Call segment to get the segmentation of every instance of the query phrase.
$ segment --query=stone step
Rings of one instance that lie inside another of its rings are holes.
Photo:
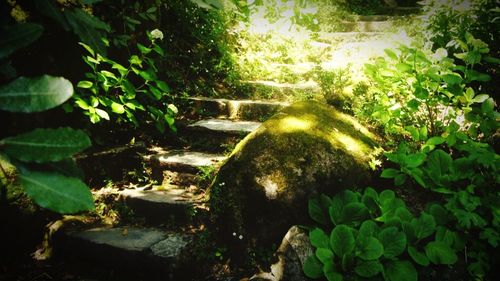
[[[391,21],[387,21],[383,20],[385,21],[364,21],[348,22],[344,22],[342,23],[342,27],[348,32],[356,32],[354,31],[361,32],[369,33],[372,32],[380,32],[387,31],[393,27],[393,23]]]
[[[361,32],[355,31],[357,32],[319,32],[317,40],[323,42],[328,42],[326,43],[333,42],[344,41],[355,42],[367,40],[371,40],[383,37],[393,35],[389,32],[379,32],[381,31],[373,32]]]
[[[193,151],[181,150],[176,150],[166,151],[159,149],[157,149],[155,154],[143,156],[145,160],[150,162],[152,169],[156,169],[162,171],[167,170],[190,173],[197,173],[202,168],[217,165],[226,159],[225,155]]]
[[[120,190],[119,193],[120,197],[126,202],[127,206],[133,210],[135,215],[145,218],[147,223],[175,223],[179,224],[187,222],[191,219],[195,209],[204,209],[204,194],[195,194],[184,188],[171,186],[167,188],[158,190],[151,190],[140,188]]]
[[[200,97],[187,98],[193,105],[193,111],[191,115],[196,114],[206,116],[213,116],[226,118],[234,120],[263,120],[273,115],[288,105],[288,103],[262,100],[236,100],[212,98]]]
[[[127,274],[135,280],[189,280],[190,272],[187,267],[189,262],[184,256],[192,243],[194,235],[163,230],[155,228],[146,228],[129,226],[111,228],[100,227],[77,231],[69,231],[58,233],[54,240],[55,254],[66,261],[84,261],[97,267],[110,268],[115,268],[117,272]]]
[[[252,132],[259,127],[263,123],[254,121],[236,121],[224,119],[207,119],[198,121],[192,124],[188,125],[188,127],[194,130],[200,131],[204,131],[208,133],[217,133],[237,135],[245,135]]]

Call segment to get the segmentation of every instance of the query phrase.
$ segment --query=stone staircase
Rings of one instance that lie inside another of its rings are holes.
[[[261,76],[246,82],[254,88],[257,97],[269,95],[273,97],[273,92],[279,97],[298,93],[299,98],[304,95],[308,97],[307,93],[317,93],[321,90],[316,81],[311,80],[308,73],[318,66],[325,70],[331,70],[347,68],[354,74],[352,78],[355,83],[363,79],[362,71],[364,64],[370,61],[373,57],[385,56],[384,49],[397,47],[401,44],[409,44],[413,40],[401,26],[402,22],[411,22],[411,18],[419,13],[419,7],[398,7],[394,8],[388,8],[387,13],[382,15],[355,16],[353,21],[343,21],[340,28],[342,32],[315,32],[310,35],[312,40],[309,44],[312,54],[321,54],[322,60],[318,61],[304,61],[288,64],[269,62],[269,65],[275,67],[275,73],[285,72],[291,73],[297,77],[298,82],[294,83],[276,80],[270,81]],[[282,77],[278,73],[275,77]]]
[[[206,190],[199,183],[200,172],[215,171],[225,160],[229,152],[239,140],[259,127],[262,122],[288,105],[284,102],[245,100],[235,100],[197,97],[187,99],[190,105],[184,119],[177,121],[179,141],[154,146],[144,145],[127,146],[107,152],[98,152],[81,157],[79,163],[86,170],[96,174],[102,166],[130,169],[144,166],[151,178],[159,182],[157,186],[130,184],[109,190],[105,189],[96,191],[96,196],[113,197],[131,211],[133,219],[117,225],[83,224],[68,227],[54,238],[55,253],[61,260],[84,261],[92,266],[122,272],[131,280],[216,280],[200,278],[197,274],[197,264],[192,264],[200,234],[207,223],[208,211]],[[408,39],[394,30],[391,15],[360,17],[357,22],[346,23],[349,27],[347,32],[319,33],[311,44],[315,48],[329,53],[328,60],[320,62],[323,68],[332,69],[354,64],[360,66],[374,56],[383,55],[383,49]],[[279,91],[287,90],[318,91],[318,86],[314,82],[286,83],[263,80],[247,81],[253,88],[266,87]],[[296,69],[301,76],[318,64],[312,62],[299,65],[280,65],[281,68]],[[120,173],[113,178],[120,180]],[[102,280],[112,280],[106,276]]]
[[[228,157],[219,150],[208,147],[196,150],[191,147],[176,147],[168,144],[163,147],[145,145],[137,150],[137,145],[111,149],[112,152],[97,152],[81,157],[78,162],[84,167],[97,165],[96,161],[104,165],[112,165],[116,168],[123,166],[129,168],[125,161],[143,162],[151,177],[161,184],[157,186],[145,186],[129,185],[119,188],[105,188],[95,191],[95,197],[113,197],[131,211],[133,224],[121,223],[115,226],[95,224],[83,224],[67,227],[65,231],[58,233],[54,240],[56,256],[68,261],[85,262],[97,267],[109,268],[124,273],[133,280],[198,280],[195,265],[190,264],[190,256],[198,254],[192,252],[200,232],[205,226],[209,210],[207,206],[207,197],[203,186],[199,186],[198,175],[201,169],[215,170]],[[179,121],[178,137],[188,139],[202,135],[218,141],[226,141],[228,136],[241,138],[259,127],[263,118],[271,116],[286,106],[286,103],[263,101],[200,98],[189,98],[191,106],[186,119]],[[113,154],[113,158],[102,157]],[[223,146],[224,142],[213,145]],[[124,156],[117,158],[116,153]]]

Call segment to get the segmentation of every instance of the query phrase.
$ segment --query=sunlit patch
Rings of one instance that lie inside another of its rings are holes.
[[[363,155],[364,151],[367,151],[367,147],[358,140],[348,135],[338,132],[333,132],[332,134],[334,137],[339,143],[341,145],[348,151],[351,152],[356,155],[361,156]]]
[[[276,129],[278,129],[282,132],[287,132],[302,131],[310,129],[313,125],[311,121],[294,117],[286,117],[281,120],[280,119],[279,128]]]

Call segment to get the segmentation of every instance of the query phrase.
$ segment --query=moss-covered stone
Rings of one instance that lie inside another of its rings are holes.
[[[331,194],[341,189],[365,183],[370,178],[369,161],[376,148],[377,137],[351,117],[321,103],[309,101],[294,104],[274,116],[238,144],[231,155],[221,168],[217,178],[211,188],[210,199],[211,212],[220,238],[226,241],[243,241],[251,244],[272,243],[278,242],[292,224],[307,223],[307,202],[309,197],[320,192]]]

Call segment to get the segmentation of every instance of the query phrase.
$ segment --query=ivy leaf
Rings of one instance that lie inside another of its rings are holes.
[[[355,273],[362,277],[367,278],[373,277],[374,276],[382,272],[383,271],[383,267],[381,263],[380,262],[375,260],[370,260],[372,261],[363,261],[358,264],[354,269]]]
[[[25,192],[38,204],[43,207],[62,214],[68,214],[95,209],[94,206],[92,195],[88,187],[78,178],[68,177],[54,173],[42,172],[38,172],[22,169],[19,176]]]
[[[385,280],[390,281],[399,281],[403,280],[408,281],[417,281],[418,275],[416,270],[414,266],[408,261],[393,261],[386,264],[385,271]]]
[[[395,227],[389,227],[384,229],[379,233],[378,238],[383,246],[384,250],[383,255],[387,258],[394,258],[402,254],[405,249],[407,244],[406,235],[402,232],[401,232]]]
[[[443,242],[437,241],[432,241],[427,244],[425,248],[425,252],[430,261],[435,264],[443,264],[450,265],[456,263],[458,258],[454,250],[450,246]]]
[[[356,255],[362,259],[365,260],[375,260],[379,258],[384,253],[384,249],[382,244],[381,244],[379,240],[374,237],[368,237],[358,236],[357,244],[357,248]]]
[[[61,77],[55,77],[47,75],[45,75],[35,78],[20,77],[8,84],[0,87],[0,109],[12,112],[23,112],[28,113],[44,111],[55,107],[67,101],[73,95],[73,87],[71,82]]]
[[[409,254],[416,263],[420,265],[425,267],[429,265],[429,260],[425,254],[421,252],[419,252],[416,248],[412,246],[408,246],[408,252]]]
[[[323,276],[323,265],[319,259],[314,255],[310,255],[305,261],[303,266],[303,270],[306,276],[314,279],[319,278]]]
[[[311,243],[314,247],[321,248],[329,248],[330,244],[329,243],[329,238],[327,234],[321,229],[320,228],[316,228],[311,231],[310,231],[309,235]]]
[[[330,244],[333,251],[337,256],[342,257],[347,254],[350,254],[354,249],[355,245],[355,241],[353,233],[351,228],[347,226],[343,225],[337,225],[332,231],[330,237]]]
[[[7,57],[19,49],[28,46],[37,40],[42,34],[44,29],[42,25],[31,23],[21,23],[17,24],[0,29],[2,35],[0,38],[0,60]]]
[[[58,161],[70,157],[79,152],[87,148],[91,145],[90,139],[83,131],[70,128],[59,128],[57,129],[37,129],[27,133],[12,137],[7,138],[0,141],[6,154],[13,158],[26,162],[34,162],[38,163]]]

